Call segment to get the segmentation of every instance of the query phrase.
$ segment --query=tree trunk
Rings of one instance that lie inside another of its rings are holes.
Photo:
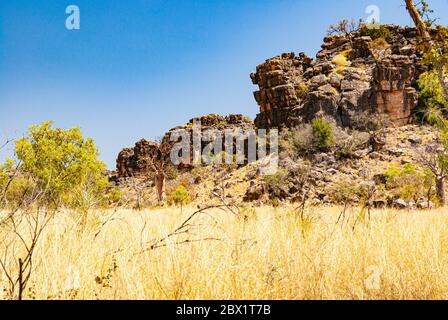
[[[406,7],[418,30],[419,35],[422,39],[426,50],[430,50],[430,49],[434,48],[434,44],[432,40],[431,36],[425,23],[414,3],[413,0],[405,0],[406,4]],[[436,68],[438,72],[439,79],[442,85],[446,95],[448,96],[448,82],[446,79],[446,75],[443,66],[437,66]]]
[[[446,181],[444,176],[440,176],[436,177],[436,189],[438,198],[440,202],[440,205],[444,207],[446,204]]]
[[[18,291],[19,289],[18,296],[18,300],[22,300],[23,292],[24,288],[23,279],[23,264],[22,259],[19,258],[19,269],[18,286],[19,286]]]
[[[161,171],[160,171],[156,173],[155,180],[155,185],[158,197],[158,201],[161,206],[164,202],[165,196],[165,173]]]
[[[415,24],[417,28],[418,32],[420,36],[424,42],[423,43],[425,47],[427,50],[432,48],[432,42],[430,34],[425,23],[418,10],[413,1],[414,0],[405,0],[406,6],[406,8]]]

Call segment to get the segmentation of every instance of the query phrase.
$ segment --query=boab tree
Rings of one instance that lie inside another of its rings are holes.
[[[150,158],[150,162],[149,164],[154,173],[154,185],[156,189],[159,205],[163,205],[165,200],[165,183],[167,175],[166,173],[166,169],[168,165],[169,159],[170,149],[170,145],[167,139],[162,139],[159,144],[157,149],[155,150],[155,154]]]

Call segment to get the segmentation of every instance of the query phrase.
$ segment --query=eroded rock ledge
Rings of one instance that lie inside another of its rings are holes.
[[[420,57],[416,49],[418,42],[416,28],[387,25],[386,27],[390,32],[388,39],[373,39],[369,36],[364,36],[358,32],[347,36],[337,36],[325,37],[323,46],[314,60],[301,53],[297,56],[293,53],[286,53],[270,59],[258,66],[255,73],[251,74],[252,81],[260,88],[254,93],[255,99],[260,107],[260,112],[256,118],[255,125],[262,128],[277,127],[291,127],[311,120],[318,116],[328,116],[334,118],[340,126],[355,126],[361,115],[386,114],[393,125],[404,125],[411,122],[412,111],[417,105],[416,81],[420,73],[419,66]]]

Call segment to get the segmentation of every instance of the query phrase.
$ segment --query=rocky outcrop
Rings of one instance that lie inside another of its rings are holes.
[[[168,164],[170,150],[177,141],[170,136],[178,130],[182,130],[191,138],[190,145],[193,149],[193,127],[194,123],[199,123],[201,127],[200,133],[205,136],[207,130],[212,129],[220,135],[223,142],[223,150],[225,149],[224,142],[225,144],[224,134],[226,130],[241,130],[246,131],[249,129],[254,129],[253,121],[248,119],[242,115],[235,115],[223,116],[215,114],[208,115],[191,119],[186,125],[179,126],[168,131],[164,136],[160,144],[143,139],[137,142],[134,148],[125,148],[119,154],[116,163],[116,173],[119,178],[128,177],[137,177],[146,175],[154,170],[152,164],[155,160],[160,161],[163,156]],[[187,169],[191,167],[190,165],[181,164],[177,167],[180,169]],[[203,138],[201,147],[204,148],[209,142]],[[193,156],[192,148],[189,156]],[[191,157],[190,163],[193,162]]]
[[[160,156],[159,149],[159,145],[153,142],[143,139],[142,139],[136,143],[134,148],[125,148],[118,154],[116,172],[119,177],[138,177],[146,174],[152,170],[151,164],[153,159]]]
[[[392,125],[404,125],[411,121],[412,112],[417,103],[416,80],[419,74],[419,56],[416,49],[417,41],[417,32],[415,28],[387,25],[390,35],[387,39],[381,38],[374,39],[359,32],[352,34],[348,37],[338,36],[325,37],[323,46],[314,60],[301,53],[297,56],[293,53],[286,53],[270,59],[258,66],[255,73],[251,74],[251,79],[260,89],[253,94],[261,109],[255,120],[256,126],[261,128],[278,127],[291,127],[311,120],[319,116],[331,116],[342,126],[355,126],[359,120],[360,115],[365,114],[368,118],[372,115],[386,115]]]

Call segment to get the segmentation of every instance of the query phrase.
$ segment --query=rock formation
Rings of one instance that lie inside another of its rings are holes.
[[[122,150],[119,154],[117,159],[117,163],[116,172],[119,177],[136,177],[140,176],[145,175],[152,170],[151,165],[152,158],[159,156],[158,151],[159,145],[153,142],[142,139],[136,143],[134,148],[126,148]]]
[[[417,53],[417,28],[386,25],[390,33],[387,39],[365,36],[359,31],[348,36],[330,36],[325,38],[322,50],[317,53],[316,59],[311,59],[301,52],[298,57],[293,53],[286,53],[270,59],[258,66],[255,73],[251,74],[252,82],[260,87],[253,95],[260,107],[260,111],[255,120],[256,126],[261,128],[278,127],[291,127],[311,120],[317,116],[331,116],[342,126],[355,126],[361,114],[368,116],[373,114],[386,115],[392,125],[404,125],[411,121],[412,112],[417,103],[416,81],[419,74],[419,60],[421,59]]]
[[[143,139],[136,143],[135,148],[125,148],[119,154],[117,160],[116,174],[120,178],[146,175],[154,170],[151,165],[153,159],[159,159],[164,156],[169,158],[169,152],[173,145],[178,141],[171,141],[171,135],[178,130],[183,130],[193,139],[193,125],[196,121],[201,124],[201,131],[204,132],[209,129],[214,129],[221,134],[221,138],[223,142],[223,151],[225,139],[223,137],[225,130],[254,129],[253,122],[241,115],[235,115],[223,116],[215,114],[208,115],[191,119],[186,125],[179,126],[168,131],[164,136],[161,143],[159,144]],[[191,166],[182,164],[178,167],[181,169],[189,168]],[[206,141],[202,141],[202,149],[209,143]],[[167,150],[162,155],[161,149]],[[193,146],[192,140],[189,146]],[[191,158],[194,152],[190,152]]]

